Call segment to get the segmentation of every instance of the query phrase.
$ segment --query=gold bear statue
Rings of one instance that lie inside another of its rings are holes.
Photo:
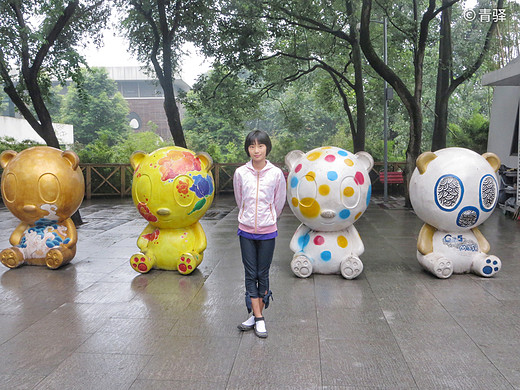
[[[70,262],[76,254],[77,232],[74,224],[70,217],[80,206],[84,196],[85,183],[76,153],[45,146],[38,146],[24,150],[20,153],[10,150],[4,151],[0,156],[0,165],[4,169],[1,181],[1,191],[4,204],[21,221],[9,238],[12,247],[0,251],[1,263],[10,268],[15,268],[24,264],[33,265],[45,265],[49,268],[55,269]]]

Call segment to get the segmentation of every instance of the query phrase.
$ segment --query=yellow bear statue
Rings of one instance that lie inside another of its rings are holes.
[[[36,146],[18,153],[11,150],[4,151],[0,156],[0,165],[4,169],[1,182],[1,189],[3,200],[7,208],[21,221],[10,237],[11,248],[4,249],[0,254],[2,264],[10,268],[16,268],[23,264],[34,265],[45,265],[49,268],[55,269],[70,262],[76,254],[77,232],[75,226],[70,217],[79,207],[83,199],[85,186],[78,157],[73,151],[65,151],[45,146]]]
[[[146,274],[153,268],[168,270],[176,270],[182,274],[191,274],[202,261],[207,244],[206,237],[199,220],[211,205],[214,195],[214,185],[211,170],[213,163],[211,157],[205,153],[196,153],[180,147],[165,147],[148,154],[141,152],[135,152],[130,159],[134,172],[132,187],[132,198],[139,212],[149,222],[136,243],[141,251],[130,258],[130,264],[135,271]]]

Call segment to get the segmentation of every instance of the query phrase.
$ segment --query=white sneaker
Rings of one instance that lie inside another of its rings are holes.
[[[264,317],[256,317],[254,318],[255,322],[255,325],[254,325],[256,337],[257,336],[260,338],[267,338],[268,334],[267,333]]]
[[[255,318],[256,317],[252,316],[237,326],[238,329],[242,331],[246,331],[251,330],[255,327]]]

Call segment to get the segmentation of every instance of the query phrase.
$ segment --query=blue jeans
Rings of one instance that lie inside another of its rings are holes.
[[[251,298],[262,298],[267,309],[269,303],[269,299],[273,295],[269,289],[269,272],[275,245],[275,239],[261,240],[253,240],[239,236],[243,263],[245,272],[246,306],[249,312],[251,312]]]

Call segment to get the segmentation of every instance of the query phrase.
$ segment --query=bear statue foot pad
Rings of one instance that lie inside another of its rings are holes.
[[[434,268],[434,274],[439,278],[449,278],[453,273],[453,266],[451,262],[449,260],[445,259],[440,259]]]
[[[60,250],[56,249],[51,249],[47,254],[45,258],[45,263],[49,269],[56,269],[60,267],[63,264],[64,260],[63,254]]]
[[[136,272],[143,273],[148,273],[153,267],[153,263],[151,259],[147,256],[141,253],[137,253],[132,256],[130,260],[130,263],[132,267]]]
[[[360,275],[363,270],[363,263],[359,258],[355,257],[350,257],[342,261],[340,266],[340,270],[342,275],[345,279],[353,279]]]
[[[197,266],[197,260],[195,256],[191,254],[185,254],[181,255],[179,263],[177,269],[178,267],[178,272],[184,275],[185,275],[189,274],[193,272]]]
[[[297,256],[295,256],[291,262],[291,268],[294,274],[299,277],[301,278],[305,278],[309,277],[312,273],[312,268],[313,270],[312,264],[309,259],[305,256],[301,255]]]
[[[497,273],[501,268],[501,262],[499,258],[493,255],[487,255],[489,256],[484,256],[475,261],[472,266],[472,272],[478,275],[485,277],[491,277]]]
[[[2,264],[7,267],[10,268],[16,268],[23,264],[24,262],[23,255],[19,249],[15,248],[10,248],[3,250],[0,255]]]

